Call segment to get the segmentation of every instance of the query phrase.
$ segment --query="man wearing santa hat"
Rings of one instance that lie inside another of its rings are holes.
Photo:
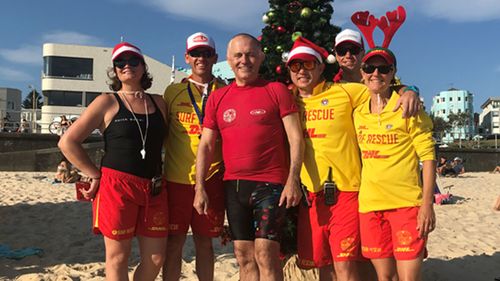
[[[297,98],[306,142],[303,166],[301,172],[301,182],[307,190],[308,207],[301,203],[299,208],[298,231],[298,244],[299,266],[303,268],[320,268],[320,280],[332,280],[335,273],[337,280],[360,280],[356,261],[361,260],[358,212],[358,194],[360,182],[361,168],[360,158],[352,116],[353,110],[369,97],[367,88],[359,83],[337,83],[327,82],[322,75],[326,62],[333,61],[327,51],[301,36],[295,42],[288,56],[287,64],[294,87],[293,92]],[[404,94],[403,104],[416,97]]]

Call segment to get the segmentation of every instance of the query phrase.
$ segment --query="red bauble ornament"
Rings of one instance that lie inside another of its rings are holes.
[[[277,74],[281,74],[282,73],[282,69],[281,65],[279,65],[275,68],[277,69],[275,70]]]
[[[278,32],[282,33],[286,32],[286,29],[282,26],[278,26],[277,29]]]
[[[260,42],[262,39],[262,35],[261,35],[257,37],[257,40]]]

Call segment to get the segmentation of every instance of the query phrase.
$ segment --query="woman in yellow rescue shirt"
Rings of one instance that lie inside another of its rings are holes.
[[[374,264],[379,280],[397,280],[397,275],[402,280],[421,280],[421,268],[423,259],[426,255],[426,244],[427,236],[435,228],[435,216],[433,208],[433,190],[435,178],[435,155],[432,137],[432,122],[422,109],[416,117],[405,119],[401,118],[401,112],[392,112],[399,95],[390,88],[396,72],[396,58],[389,49],[377,47],[367,52],[364,57],[361,71],[364,83],[369,89],[371,98],[354,112],[354,120],[363,164],[359,197],[359,204],[362,254]],[[419,170],[419,161],[423,162],[423,188]]]

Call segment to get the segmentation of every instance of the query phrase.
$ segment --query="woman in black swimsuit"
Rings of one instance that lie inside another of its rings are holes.
[[[110,86],[114,93],[99,95],[60,139],[59,148],[71,163],[92,179],[89,190],[80,190],[85,198],[93,200],[93,229],[95,233],[101,233],[104,237],[106,252],[106,280],[128,280],[128,260],[131,249],[131,241],[134,236],[138,236],[141,258],[140,263],[134,274],[134,280],[155,280],[163,263],[167,241],[168,221],[167,194],[161,177],[161,150],[166,131],[166,106],[161,96],[143,93],[151,86],[152,81],[140,49],[131,44],[124,42],[115,46],[112,54],[113,68],[107,73],[112,82]],[[99,129],[103,134],[105,145],[105,153],[102,159],[100,168],[93,164],[81,144],[95,129]]]

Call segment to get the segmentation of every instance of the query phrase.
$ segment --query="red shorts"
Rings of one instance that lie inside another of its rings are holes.
[[[222,178],[222,173],[216,173],[211,178],[206,181],[205,189],[209,198],[209,202],[208,215],[199,215],[193,206],[194,198],[194,185],[189,185],[170,182],[167,182],[167,188],[169,196],[169,234],[172,235],[186,234],[190,226],[194,234],[209,237],[215,237],[219,236],[223,228],[225,211],[224,198],[224,192]]]
[[[299,209],[298,226],[298,247],[299,267],[306,269],[309,268],[317,268],[332,264],[332,261],[339,262],[346,261],[361,260],[360,247],[358,206],[358,192],[337,192],[338,200],[336,204],[332,206],[325,205],[323,191],[316,193],[309,193],[309,197],[312,207],[307,207],[301,204]]]
[[[417,224],[417,219],[419,207],[408,207],[382,211],[376,211],[365,213],[360,213],[360,220],[362,251],[363,256],[370,259],[389,258],[393,257],[397,260],[410,260],[418,258],[424,250],[424,256],[426,256],[426,239],[418,237]]]
[[[101,173],[100,187],[93,202],[93,231],[115,240],[120,240],[129,239],[136,235],[148,237],[166,237],[168,234],[168,213],[166,184],[163,180],[163,188],[160,194],[156,196],[150,196],[150,186],[151,180],[108,168],[102,166]]]

